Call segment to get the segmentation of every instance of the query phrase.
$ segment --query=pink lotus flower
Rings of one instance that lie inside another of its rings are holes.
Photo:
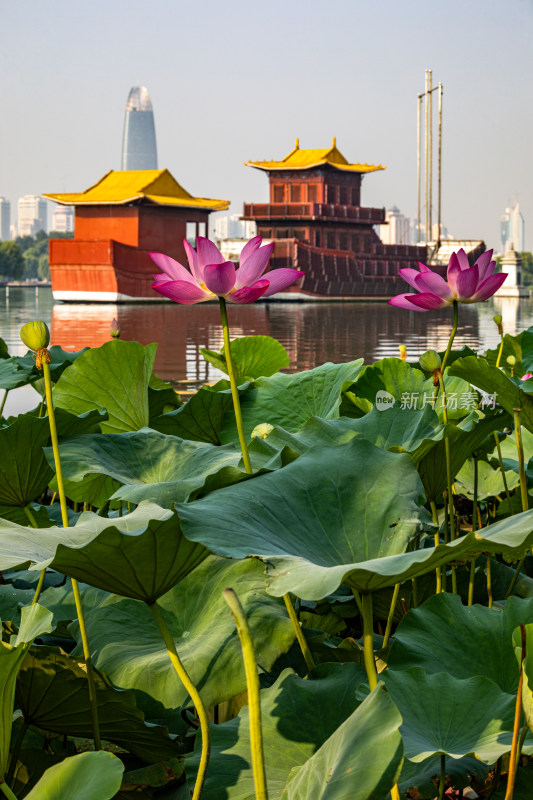
[[[531,373],[526,373],[526,374],[522,376],[521,380],[524,381],[531,379],[533,376],[533,374]]]
[[[152,288],[174,301],[184,304],[193,304],[222,297],[231,302],[242,304],[251,303],[262,297],[269,297],[285,289],[301,277],[304,273],[295,269],[283,268],[270,271],[263,277],[274,246],[272,243],[261,246],[262,236],[256,236],[246,243],[241,253],[239,269],[230,261],[226,261],[214,243],[203,237],[197,237],[197,251],[184,239],[190,271],[174,259],[161,253],[150,253],[150,257],[163,272],[154,276],[155,281]]]
[[[489,299],[502,285],[508,274],[503,273],[494,273],[496,262],[491,260],[493,250],[486,251],[477,260],[474,266],[470,267],[466,253],[463,249],[451,255],[447,270],[447,281],[425,265],[419,262],[420,272],[412,268],[399,269],[399,275],[420,293],[399,294],[388,301],[390,305],[414,311],[424,311],[437,309],[450,305],[455,301],[462,303],[472,303]]]

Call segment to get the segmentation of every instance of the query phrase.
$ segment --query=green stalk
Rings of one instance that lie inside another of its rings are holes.
[[[236,379],[231,356],[229,331],[229,327],[225,299],[219,296],[219,303],[223,332],[224,350],[229,377],[237,428],[240,445],[246,473],[252,474],[252,468],[248,451],[243,422]]]
[[[517,753],[517,758],[516,763],[517,769],[520,762],[520,759],[525,738],[529,729],[528,723],[526,722],[523,727],[520,736],[518,744]]]
[[[507,499],[510,507],[511,501],[510,494],[506,478],[504,464],[503,466],[503,461],[498,433],[495,431],[493,435],[495,439],[497,448],[499,465],[502,476],[504,486]]]
[[[9,391],[10,390],[6,389],[0,406],[0,417],[2,417],[3,412],[4,408],[7,398]]]
[[[457,330],[458,326],[458,301],[454,299],[453,304],[453,319],[452,330],[447,348],[444,355],[441,366],[441,371],[443,374],[448,359]]]
[[[523,666],[526,655],[526,634],[524,625],[520,623],[522,646],[520,673],[515,708],[515,713],[513,731],[512,746],[510,755],[507,787],[505,796],[505,800],[512,800],[513,796],[515,778],[516,776],[517,758],[522,707]]]
[[[488,608],[492,608],[493,600],[492,592],[491,571],[491,558],[490,553],[486,553],[486,579],[488,602]]]
[[[521,431],[520,413],[521,409],[519,408],[514,408],[513,411],[519,466],[520,488],[521,492],[522,508],[523,511],[527,511],[529,507],[528,501],[527,482],[523,447]]]
[[[438,800],[442,800],[444,795],[446,772],[446,766],[445,755],[441,753],[440,762],[441,766],[439,783],[438,794]]]
[[[478,489],[478,458],[473,454],[474,466],[474,492],[473,503],[472,526],[473,531],[477,531]],[[468,600],[467,605],[472,606],[473,602],[475,577],[476,561],[476,557],[471,559],[468,594]]]
[[[377,686],[378,681],[373,648],[373,622],[372,599],[371,593],[365,592],[362,595],[363,621],[364,664],[369,684],[370,692]]]
[[[507,600],[512,593],[514,589],[517,580],[521,572],[522,568],[524,564],[527,552],[519,561],[515,570],[513,577],[505,595],[504,599]]]
[[[392,598],[388,616],[386,626],[382,647],[384,648],[387,646],[391,631],[393,619],[399,593],[400,587],[400,583],[395,584]]]
[[[311,670],[316,666],[295,611],[289,594],[287,592],[283,597],[287,611],[294,629],[301,651],[308,669]]]
[[[242,606],[236,594],[231,588],[223,590],[223,597],[229,607],[236,624],[241,643],[244,661],[248,694],[250,729],[250,739],[252,763],[256,800],[267,800],[268,796],[264,760],[261,724],[261,715],[259,681],[257,666],[250,629]]]
[[[38,602],[43,586],[46,573],[46,568],[41,571],[40,576],[37,585],[32,602],[32,604],[36,604]],[[33,513],[29,506],[24,506],[24,510],[29,521],[32,526],[37,529],[39,527],[37,522]]]
[[[450,540],[454,541],[456,537],[455,524],[455,517],[453,499],[451,465],[450,442],[447,434],[444,440],[447,476],[449,520],[450,530]],[[443,370],[441,366],[441,370],[438,373],[438,380],[442,397],[442,404],[443,420],[444,424],[448,424],[446,396],[443,378]],[[451,347],[451,343],[457,327],[457,304],[454,300],[454,328],[447,351],[445,355],[445,359]],[[452,592],[457,595],[457,584],[456,567],[452,565]]]
[[[7,783],[3,782],[1,783],[0,784],[0,789],[5,796],[6,797],[10,800],[18,800],[16,796],[12,791],[8,785]]]
[[[78,583],[73,577],[71,581],[74,596],[87,673],[93,732],[95,750],[101,750],[101,744],[97,706],[96,690],[93,667]],[[42,363],[49,423],[54,459],[63,526],[69,527],[66,498],[61,465],[57,432],[53,402],[51,381],[49,365],[47,360],[48,352],[42,360]]]
[[[500,333],[501,340],[498,354],[495,366],[499,368],[502,355],[504,346],[504,341],[503,326],[498,326],[501,328]]]
[[[439,546],[440,542],[440,534],[437,510],[436,505],[434,500],[430,500],[430,506],[432,514],[432,519],[437,528],[434,538],[435,547]],[[441,568],[437,566],[436,571],[436,592],[437,594],[442,592],[442,577]]]
[[[153,602],[149,607],[163,639],[171,662],[177,674],[190,696],[199,719],[202,738],[202,750],[198,772],[192,798],[198,800],[201,795],[209,760],[211,743],[208,716],[198,691],[190,679],[178,655],[173,637],[165,621],[157,602]]]

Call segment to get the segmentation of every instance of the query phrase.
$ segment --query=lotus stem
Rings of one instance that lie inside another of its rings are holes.
[[[511,499],[506,477],[501,450],[499,438],[497,432],[494,432],[494,436],[496,443],[496,449],[497,447],[499,465],[506,495],[509,505],[511,504]]]
[[[486,553],[486,579],[488,602],[488,608],[492,608],[493,602],[492,590],[491,573],[491,558],[490,553]]]
[[[433,522],[437,527],[434,538],[435,547],[439,546],[440,542],[440,533],[437,510],[436,505],[434,500],[430,500],[430,506],[432,514],[432,518]],[[436,571],[436,592],[437,594],[442,592],[442,575],[441,568],[437,566]]]
[[[198,691],[190,679],[187,672],[178,655],[173,637],[165,621],[158,603],[155,602],[149,606],[164,642],[171,662],[177,674],[190,696],[199,719],[202,739],[202,748],[200,762],[192,798],[196,800],[200,798],[205,780],[210,754],[211,743],[208,716]]]
[[[458,301],[454,300],[453,303],[453,319],[452,330],[450,335],[449,342],[442,361],[441,368],[442,374],[444,372],[457,330],[458,326]]]
[[[0,782],[0,789],[8,800],[18,800],[16,796],[12,791],[6,782],[2,782],[1,784]]]
[[[267,800],[268,796],[264,760],[261,724],[261,715],[259,681],[257,666],[250,629],[242,605],[233,589],[228,588],[223,591],[223,597],[229,607],[236,624],[242,647],[248,693],[251,753],[256,800]]]
[[[7,388],[4,393],[2,401],[0,405],[0,417],[2,417],[3,412],[9,391]]]
[[[515,570],[513,577],[505,595],[504,599],[508,600],[508,598],[512,593],[514,589],[517,580],[524,564],[527,552],[519,561]]]
[[[504,345],[504,340],[503,325],[502,327],[500,323],[499,327],[500,333],[500,344],[497,359],[495,364],[496,368],[499,368],[503,351]]]
[[[440,775],[438,793],[438,800],[443,800],[445,786],[446,770],[446,762],[445,755],[441,753],[440,762],[441,767],[440,771]]]
[[[477,531],[478,492],[478,460],[474,453],[473,457],[474,465],[474,493],[473,502],[472,525],[472,530]],[[472,557],[470,565],[470,570],[467,605],[471,606],[473,603],[476,563],[476,557]]]
[[[40,575],[32,602],[32,605],[37,603],[39,599],[43,586],[46,573],[46,569],[42,569]],[[38,524],[29,505],[24,506],[24,510],[32,527],[38,529]]]
[[[525,738],[529,729],[527,722],[523,726],[520,736],[518,744],[516,762],[517,769],[519,764]]]
[[[245,470],[249,474],[253,473],[247,445],[244,428],[237,384],[231,355],[230,344],[229,327],[225,299],[219,296],[219,304],[223,331],[224,349],[232,396],[235,416],[238,434]]]
[[[391,789],[391,800],[401,800],[398,784],[394,784],[396,785]]]
[[[515,708],[512,745],[509,763],[509,770],[505,800],[512,800],[516,774],[520,724],[522,709],[523,666],[526,655],[526,635],[525,626],[520,623],[522,650],[521,654],[520,673]]]
[[[373,648],[373,623],[372,600],[371,593],[365,592],[362,595],[363,621],[364,663],[370,690],[371,692],[377,686],[378,680]]]
[[[450,444],[449,437],[446,435],[444,439],[447,476],[449,519],[450,531],[450,541],[454,541],[456,537],[455,524],[455,517],[453,499],[453,483],[451,471],[451,463]],[[443,377],[443,367],[438,373],[438,380],[442,396],[442,404],[443,420],[446,425],[448,422],[446,396]],[[452,564],[452,592],[457,595],[457,584],[456,567]],[[456,301],[454,301],[454,328],[457,329],[457,316]],[[448,348],[445,355],[445,360],[451,346],[449,342]],[[449,341],[453,341],[454,331],[452,331],[452,336]]]
[[[310,650],[304,635],[289,594],[287,592],[283,597],[287,611],[295,632],[297,640],[300,646],[301,651],[308,669],[311,670],[316,666]]]
[[[513,412],[518,456],[520,485],[522,505],[522,510],[527,511],[529,507],[528,499],[527,482],[525,467],[524,455],[521,431],[520,413],[521,409],[519,408],[514,408]]]
[[[11,786],[18,761],[23,740],[29,727],[29,724],[24,718],[17,736],[10,760],[9,769],[6,778],[6,784]]]
[[[97,705],[96,691],[92,661],[78,582],[73,577],[71,581],[74,596],[87,673],[93,732],[95,750],[101,750],[101,745]],[[42,366],[45,385],[46,400],[51,438],[53,450],[63,526],[69,527],[66,497],[62,473],[57,432],[53,402],[48,351],[42,358]]]
[[[396,583],[394,589],[386,625],[386,628],[383,641],[383,649],[387,646],[391,631],[393,619],[399,593],[400,587],[400,583]]]

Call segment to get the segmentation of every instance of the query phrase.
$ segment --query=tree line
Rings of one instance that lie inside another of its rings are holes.
[[[72,238],[74,234],[51,231],[48,235],[41,229],[34,237],[27,235],[17,238],[13,241],[0,241],[0,280],[18,281],[25,280],[50,280],[48,249],[49,238]]]

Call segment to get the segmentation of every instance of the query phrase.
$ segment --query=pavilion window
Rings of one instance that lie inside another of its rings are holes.
[[[335,204],[336,202],[336,187],[331,185],[327,185],[327,203],[330,204]]]
[[[334,231],[328,231],[326,234],[326,248],[329,249],[336,249],[336,236]]]
[[[318,184],[307,184],[307,201],[315,203],[318,202]]]
[[[341,186],[339,190],[339,203],[342,205],[347,205],[348,203],[348,188],[344,186]]]
[[[290,184],[290,202],[294,202],[299,203],[302,199],[302,188],[301,184]]]
[[[285,203],[285,186],[282,184],[278,185],[274,184],[273,187],[273,203]]]
[[[348,234],[342,232],[339,236],[339,249],[342,250],[348,250]]]

